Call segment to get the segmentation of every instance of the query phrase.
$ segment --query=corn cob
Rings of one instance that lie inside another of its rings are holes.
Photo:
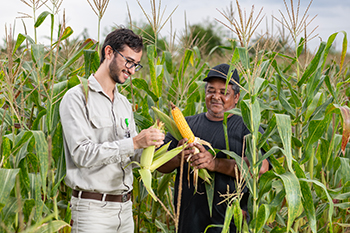
[[[171,102],[171,106],[172,110],[171,111],[172,115],[177,127],[179,130],[183,138],[187,138],[189,143],[193,143],[195,141],[195,137],[193,133],[179,108],[177,107],[172,103]]]
[[[152,176],[151,172],[152,172],[156,169],[162,165],[167,162],[181,152],[184,146],[180,146],[168,151],[168,148],[171,142],[168,143],[161,148],[155,152],[155,146],[150,146],[144,149],[141,156],[139,164],[134,161],[130,163],[137,163],[140,167],[139,171],[142,182],[148,192],[156,202],[159,200],[155,194],[151,186],[152,184]],[[163,127],[163,123],[157,121],[153,127],[160,129]]]
[[[181,134],[183,138],[187,138],[188,139],[188,143],[192,143],[193,142],[207,145],[214,151],[210,144],[210,143],[207,142],[198,138],[199,137],[195,137],[187,122],[179,108],[177,107],[172,103],[171,104],[171,108],[172,108],[171,112],[176,125]],[[195,187],[195,190],[197,190],[198,176],[202,178],[206,182],[210,183],[211,176],[209,174],[206,169],[198,169],[200,170],[194,169],[193,174],[194,178],[193,182]],[[195,147],[195,154],[199,152],[198,148]],[[191,156],[189,156],[187,160],[187,162],[188,162]]]

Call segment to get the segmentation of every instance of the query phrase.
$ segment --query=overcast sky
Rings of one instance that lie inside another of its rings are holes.
[[[216,19],[228,23],[218,10],[222,11],[227,9],[233,1],[229,0],[163,0],[161,10],[165,9],[164,20],[178,6],[172,17],[173,30],[180,34],[184,27],[185,23],[185,13],[188,24],[192,24],[200,23],[207,20],[212,21]],[[317,48],[320,40],[326,41],[331,34],[343,30],[350,34],[350,0],[314,0],[308,13],[310,19],[317,15],[317,17],[309,27],[309,33],[316,26],[318,26],[316,33],[320,35],[310,43],[310,47]],[[65,9],[67,26],[71,26],[74,31],[74,35],[78,36],[86,27],[89,34],[93,39],[97,39],[97,26],[98,22],[97,17],[92,10],[86,0],[63,0],[59,15],[62,20],[63,9]],[[127,12],[127,5],[128,3],[133,21],[140,22],[146,20],[136,0],[111,0],[102,20],[102,33],[108,28],[116,24],[125,26],[128,19]],[[8,28],[15,25],[15,34],[24,32],[21,20],[15,18],[21,15],[17,12],[24,12],[32,15],[32,9],[19,0],[1,0],[4,7],[0,8],[0,38],[4,38],[5,34],[5,23]],[[263,13],[266,17],[268,21],[264,20],[261,25],[258,31],[264,31],[267,23],[271,29],[271,14],[277,18],[281,18],[279,10],[281,10],[283,14],[287,15],[283,0],[240,0],[241,7],[249,13],[253,4],[254,5],[256,14],[263,6]],[[38,36],[39,42],[45,43],[44,36],[49,36],[49,19],[38,29]],[[149,15],[151,13],[150,0],[138,0]],[[29,34],[33,37],[33,26],[32,19],[24,19]],[[300,17],[305,10],[310,0],[301,0]],[[168,36],[170,31],[170,25],[168,22],[162,31],[162,36]],[[343,36],[339,34],[337,40],[336,47],[339,51]],[[279,23],[275,20],[274,33],[276,33]],[[43,6],[36,15],[38,15],[48,7]],[[290,8],[290,0],[286,0],[286,1]],[[155,0],[158,7],[159,0]],[[236,7],[235,0],[232,5]],[[294,0],[295,5],[298,0]],[[25,0],[29,2],[33,0]]]

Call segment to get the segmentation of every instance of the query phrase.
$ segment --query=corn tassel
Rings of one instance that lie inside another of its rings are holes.
[[[187,122],[179,108],[172,103],[171,104],[171,108],[172,108],[171,112],[176,125],[181,134],[183,138],[187,138],[188,139],[188,143],[193,143],[191,142],[197,143],[204,144],[208,146],[214,151],[210,144],[210,143],[207,142],[198,138],[199,137],[195,137]],[[209,174],[206,169],[194,169],[193,174],[194,178],[193,181],[195,188],[195,190],[197,190],[198,178],[198,176],[204,180],[206,182],[210,183],[211,176]],[[199,149],[195,147],[195,153],[193,154],[199,153]],[[187,162],[188,162],[191,156],[189,156],[187,160]]]

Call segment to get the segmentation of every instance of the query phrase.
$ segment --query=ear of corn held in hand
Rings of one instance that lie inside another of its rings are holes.
[[[202,140],[194,135],[187,122],[179,108],[172,103],[171,104],[171,109],[172,107],[171,113],[173,117],[175,123],[183,138],[187,138],[188,139],[187,143],[198,143],[203,144],[209,146],[214,152],[214,150],[209,143],[203,140]],[[208,183],[210,183],[211,176],[209,174],[206,169],[194,169],[194,184],[196,191],[197,189],[198,176]],[[199,152],[198,148],[195,147],[195,154]],[[187,159],[188,162],[191,156]]]
[[[143,184],[148,192],[156,202],[158,199],[154,192],[152,188],[152,176],[151,172],[152,172],[162,165],[167,162],[181,152],[184,146],[180,146],[168,151],[168,148],[171,142],[167,144],[162,146],[159,150],[155,151],[156,147],[154,146],[150,146],[144,149],[141,156],[140,163],[139,165],[136,161],[131,163],[137,163],[140,167],[139,171]],[[157,128],[162,130],[164,124],[159,121],[157,121],[153,127]]]

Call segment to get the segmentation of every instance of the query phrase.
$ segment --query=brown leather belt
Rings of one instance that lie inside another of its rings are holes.
[[[103,199],[103,195],[105,194],[82,191],[73,190],[72,195],[73,196],[78,198],[79,196],[79,192],[81,192],[81,194],[80,198],[86,199],[90,199],[102,201]],[[116,202],[125,202],[129,200],[130,200],[131,194],[131,192],[126,193],[128,194],[116,195],[106,194],[105,197],[105,201]]]

